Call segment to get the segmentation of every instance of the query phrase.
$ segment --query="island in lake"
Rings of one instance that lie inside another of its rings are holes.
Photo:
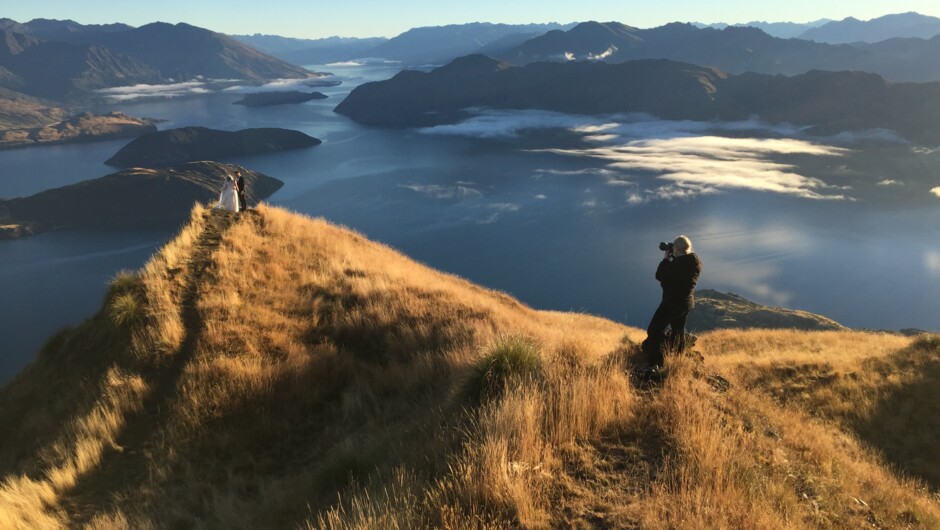
[[[136,138],[105,162],[108,165],[121,168],[138,167],[164,167],[186,162],[218,159],[228,157],[255,155],[314,146],[320,144],[320,140],[298,131],[278,128],[254,128],[231,132],[200,127],[186,127],[152,133]]]
[[[158,169],[135,168],[59,188],[48,190],[28,197],[0,200],[0,239],[7,239],[49,231],[78,228],[113,229],[139,229],[172,228],[186,221],[195,202],[214,202],[218,198],[225,176],[239,170],[245,178],[248,205],[264,200],[284,185],[282,181],[237,165],[212,162],[193,162],[170,168]]]
[[[271,92],[251,93],[247,94],[240,100],[232,103],[238,105],[243,105],[247,107],[262,107],[287,104],[293,104],[302,103],[313,100],[324,99],[328,97],[324,94],[319,92],[282,91],[280,92]]]

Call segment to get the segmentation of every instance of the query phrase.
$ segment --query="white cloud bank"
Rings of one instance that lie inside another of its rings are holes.
[[[97,92],[114,101],[128,101],[136,99],[156,97],[165,98],[171,98],[195,95],[207,94],[212,92],[205,81],[191,81],[178,83],[156,85],[140,84],[129,86],[102,89]]]
[[[844,195],[829,192],[833,189],[821,180],[797,174],[794,166],[770,160],[769,155],[798,154],[820,156],[838,156],[844,154],[844,149],[816,144],[796,139],[733,138],[716,136],[699,136],[629,141],[622,145],[583,149],[552,149],[547,151],[559,154],[596,158],[608,161],[611,168],[656,173],[657,179],[667,181],[673,185],[653,190],[647,195],[662,198],[710,193],[728,189],[740,189],[779,193],[814,199],[844,199]]]
[[[599,117],[566,114],[539,110],[502,110],[468,109],[478,114],[460,123],[419,129],[422,134],[456,135],[491,139],[512,138],[529,129],[565,129],[581,137],[589,145],[585,147],[539,150],[562,155],[597,159],[606,162],[605,168],[582,170],[586,173],[603,174],[609,185],[626,185],[634,188],[625,195],[628,204],[638,204],[654,200],[684,199],[729,190],[744,190],[784,194],[809,199],[847,199],[840,187],[830,185],[819,179],[800,174],[796,166],[778,161],[779,156],[792,155],[839,157],[849,152],[846,148],[814,142],[803,137],[803,128],[785,124],[770,125],[754,119],[734,122],[667,121],[640,114]],[[650,174],[662,184],[644,190],[626,176],[635,177],[637,173]]]
[[[418,184],[408,184],[406,185],[399,185],[399,187],[423,194],[435,199],[459,199],[478,198],[484,196],[480,191],[469,186],[461,184],[451,186],[431,184],[426,185]]]
[[[302,79],[276,79],[259,86],[243,85],[244,80],[226,79],[199,79],[185,82],[153,85],[145,84],[101,89],[97,92],[112,101],[130,101],[138,99],[155,98],[173,98],[208,94],[217,92],[234,93],[247,93],[288,91],[309,89],[326,86],[335,86],[340,82],[332,76],[321,76],[321,77]]]

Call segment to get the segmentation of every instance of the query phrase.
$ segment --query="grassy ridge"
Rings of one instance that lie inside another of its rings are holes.
[[[269,207],[239,216],[196,208],[190,224],[139,272],[117,277],[99,315],[51,339],[35,363],[0,391],[0,421],[13,434],[0,444],[0,528],[162,528],[166,527],[287,528],[781,528],[938,527],[940,507],[935,496],[937,464],[922,445],[895,451],[889,439],[873,436],[863,427],[894,401],[882,399],[888,388],[925,400],[935,394],[936,371],[904,368],[893,359],[919,359],[917,367],[935,366],[940,353],[935,340],[846,332],[719,331],[701,337],[707,366],[671,358],[667,383],[654,390],[634,388],[627,374],[643,332],[591,316],[532,310],[506,295],[427,268],[345,229]],[[871,362],[887,371],[890,385],[875,377],[844,377],[838,388],[803,384],[804,393],[783,395],[794,380],[782,366],[799,370],[822,362],[841,374]],[[732,389],[715,388],[704,375],[718,370],[733,381]],[[845,396],[868,396],[857,408],[843,406]]]

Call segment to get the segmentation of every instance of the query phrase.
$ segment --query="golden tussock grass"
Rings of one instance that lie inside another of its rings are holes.
[[[0,422],[15,433],[0,445],[0,528],[156,528],[179,527],[368,529],[445,528],[935,528],[940,526],[935,452],[938,350],[936,341],[855,332],[725,331],[704,334],[699,343],[708,360],[704,367],[678,357],[668,360],[669,376],[661,387],[637,387],[628,374],[643,332],[588,315],[533,310],[506,295],[430,269],[348,230],[264,205],[240,217],[197,207],[190,223],[140,271],[116,277],[98,316],[51,339],[35,363],[0,391]],[[733,382],[728,391],[708,383],[712,372],[720,372]],[[913,444],[910,438],[931,414],[930,431]],[[914,412],[922,421],[890,420]],[[895,436],[880,430],[889,420]]]

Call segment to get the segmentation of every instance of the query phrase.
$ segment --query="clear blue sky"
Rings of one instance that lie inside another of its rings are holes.
[[[890,13],[913,11],[940,17],[940,0],[900,0],[889,2],[882,0],[791,0],[784,2],[756,2],[752,0],[567,0],[472,0],[464,2],[445,0],[84,0],[0,0],[0,16],[22,21],[38,18],[72,19],[82,23],[122,22],[137,26],[156,21],[185,22],[229,34],[264,33],[307,38],[318,38],[332,35],[351,36],[394,36],[412,27],[481,21],[510,23],[583,21],[587,20],[616,21],[639,27],[651,27],[674,21],[721,22],[735,23],[755,20],[804,22],[821,18],[841,19],[850,16],[865,20]]]

